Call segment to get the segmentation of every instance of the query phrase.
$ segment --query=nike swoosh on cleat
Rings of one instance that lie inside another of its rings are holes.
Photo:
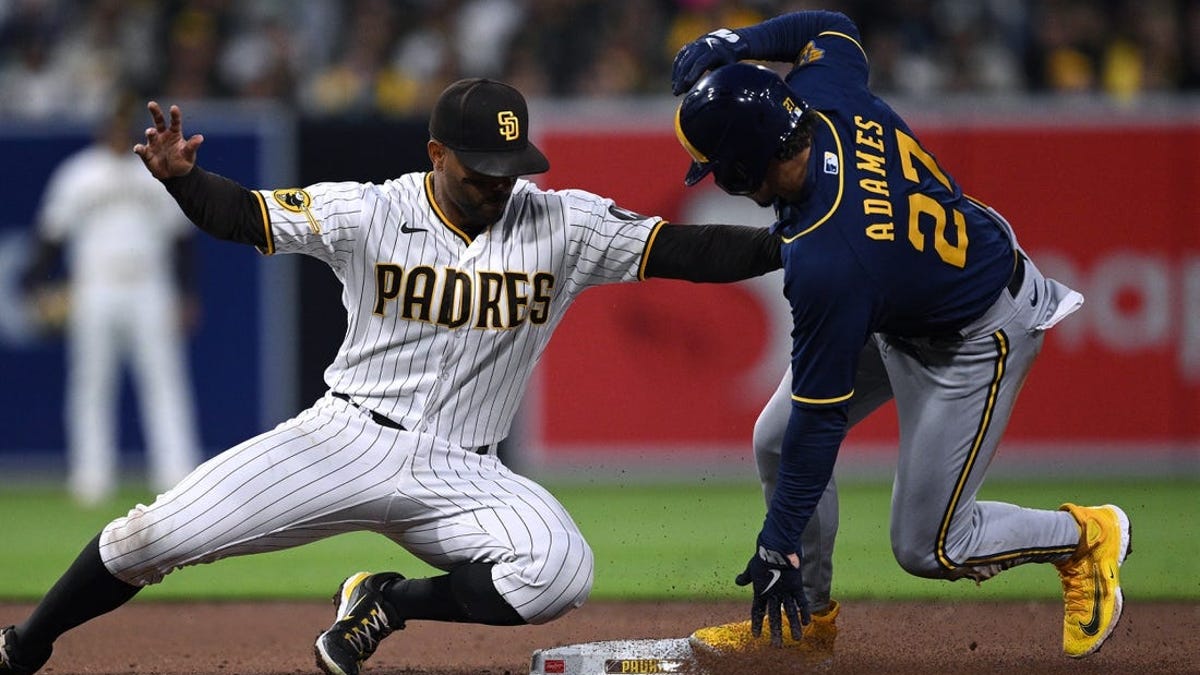
[[[1102,580],[1099,569],[1093,565],[1094,588],[1093,601],[1093,610],[1089,622],[1080,625],[1080,629],[1085,635],[1094,636],[1098,634],[1100,626],[1101,616],[1100,618],[1101,610],[1100,604],[1101,594],[1100,585]]]
[[[769,571],[772,576],[771,580],[766,586],[760,594],[761,595],[766,595],[770,590],[778,581],[781,577],[781,571],[773,569]]]

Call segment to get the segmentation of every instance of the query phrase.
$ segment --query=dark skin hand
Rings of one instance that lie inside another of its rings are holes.
[[[147,106],[154,125],[145,130],[146,141],[134,146],[133,150],[140,157],[151,174],[160,180],[186,175],[195,166],[198,149],[205,139],[198,133],[186,139],[182,131],[182,115],[178,106],[172,105],[169,110],[170,120],[169,126],[158,103],[151,100]]]
[[[462,164],[451,149],[436,140],[429,140],[427,149],[433,168],[433,198],[446,217],[454,224],[470,236],[474,237],[500,219],[515,185],[516,177],[495,177],[475,172]]]

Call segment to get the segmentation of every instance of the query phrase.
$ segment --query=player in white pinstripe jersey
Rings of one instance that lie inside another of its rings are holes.
[[[546,171],[549,162],[528,139],[528,113],[519,91],[489,80],[463,80],[445,90],[432,114],[428,149],[433,171],[408,174],[381,184],[321,183],[302,189],[251,191],[195,165],[201,136],[184,137],[178,107],[166,119],[156,103],[149,105],[154,124],[136,151],[197,226],[216,237],[255,245],[266,254],[300,252],[326,261],[342,283],[349,326],[341,349],[325,375],[330,391],[302,414],[213,458],[151,504],[137,507],[102,530],[24,623],[0,633],[0,672],[33,673],[48,659],[52,642],[66,630],[117,607],[179,567],[295,546],[340,533],[365,529],[383,534],[446,574],[428,579],[405,579],[397,573],[352,574],[339,589],[336,623],[316,640],[317,664],[328,673],[356,673],[384,636],[414,619],[509,625],[549,622],[583,603],[592,585],[594,556],[565,509],[541,486],[508,470],[495,456],[495,447],[507,434],[531,372],[565,310],[582,291],[596,285],[658,277],[720,282],[749,278],[780,267],[778,241],[763,228],[675,225],[624,210],[610,200],[579,190],[547,191],[516,176]]]

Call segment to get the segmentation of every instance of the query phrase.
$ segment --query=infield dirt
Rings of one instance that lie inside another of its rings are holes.
[[[1080,661],[1066,658],[1060,651],[1061,606],[1056,603],[981,603],[845,602],[838,623],[840,629],[833,663],[824,673],[907,673],[1170,674],[1200,673],[1200,603],[1141,603],[1127,598],[1125,613],[1116,631],[1100,652]],[[59,675],[78,673],[160,675],[234,674],[277,675],[317,672],[311,655],[312,639],[332,621],[332,606],[326,603],[173,603],[136,601],[61,637],[43,674]],[[700,626],[740,619],[748,609],[741,603],[664,602],[660,603],[593,602],[562,619],[546,625],[508,628],[417,622],[387,639],[365,668],[364,675],[527,675],[534,649],[583,642],[629,638],[683,637]],[[780,649],[744,662],[728,663],[728,673],[796,673],[811,670],[792,653]],[[30,604],[0,604],[0,626],[21,619],[31,610]]]

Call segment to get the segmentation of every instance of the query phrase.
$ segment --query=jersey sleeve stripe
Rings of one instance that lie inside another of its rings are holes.
[[[662,226],[668,221],[660,220],[653,228],[648,238],[642,254],[637,276],[638,280],[645,280],[645,270],[648,260],[650,251]]]
[[[837,31],[825,31],[818,34],[818,37],[828,35],[841,37],[851,41],[857,46],[862,53],[865,61],[867,60],[867,56],[862,46],[859,41],[847,34]]]
[[[843,147],[836,129],[831,121],[822,113],[816,110],[816,115],[829,127],[836,145],[838,158],[838,188],[836,198],[827,213],[806,229],[790,237],[783,237],[783,243],[789,243],[800,237],[805,235],[814,230],[831,217],[838,209],[844,192],[846,163],[844,159]]]
[[[252,192],[258,202],[263,222],[265,242],[265,247],[256,247],[262,253],[269,256],[274,254],[275,250],[273,233],[267,208],[264,198],[260,192],[256,190]]]
[[[854,394],[854,389],[847,394],[831,398],[820,399],[803,397],[793,394],[791,398],[795,401],[802,403],[814,405],[829,405],[844,402],[852,398]]]

